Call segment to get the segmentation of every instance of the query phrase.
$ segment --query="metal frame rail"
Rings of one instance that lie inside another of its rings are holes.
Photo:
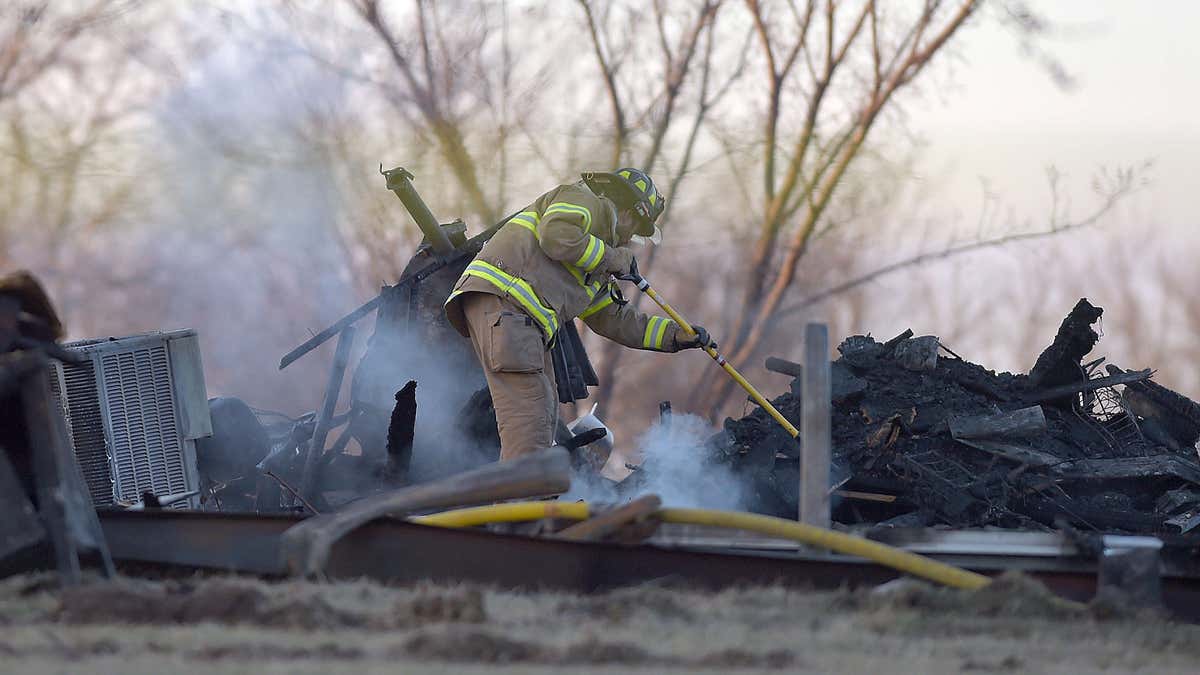
[[[894,570],[858,559],[800,551],[743,550],[685,547],[668,544],[633,546],[530,537],[473,530],[445,529],[386,519],[372,522],[346,536],[334,546],[326,570],[329,578],[369,578],[390,583],[467,581],[516,588],[544,588],[580,592],[593,592],[651,581],[671,583],[691,588],[716,589],[751,583],[823,588],[880,584],[898,576]],[[283,576],[285,572],[279,553],[279,536],[302,518],[297,516],[179,512],[142,512],[114,511],[99,514],[113,558],[126,563],[233,571],[268,576]],[[1040,566],[1026,557],[1016,566],[998,556],[955,560],[981,573],[995,575],[1012,568],[1020,568],[1065,598],[1087,601],[1096,593],[1097,577],[1094,564],[1086,569],[1065,569],[1050,563]],[[1200,622],[1200,577],[1168,573],[1162,577],[1162,595],[1166,609],[1181,619]]]

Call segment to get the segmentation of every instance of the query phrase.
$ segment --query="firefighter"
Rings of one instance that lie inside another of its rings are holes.
[[[471,342],[487,379],[497,417],[502,461],[552,445],[559,407],[549,350],[563,324],[578,317],[598,334],[631,348],[670,353],[711,344],[707,331],[695,325],[696,335],[685,335],[670,318],[643,314],[623,302],[613,277],[628,274],[635,261],[629,245],[635,236],[657,241],[660,235],[655,222],[665,209],[665,201],[646,172],[632,168],[622,168],[610,173],[584,173],[582,181],[553,188],[512,218],[483,246],[456,284],[445,305],[449,322]]]

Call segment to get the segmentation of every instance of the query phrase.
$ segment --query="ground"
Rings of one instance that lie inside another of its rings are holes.
[[[1173,623],[1149,613],[1117,615],[1109,604],[1080,605],[1055,599],[1030,580],[1015,574],[977,592],[952,591],[905,580],[876,591],[811,591],[775,588],[753,588],[706,593],[647,586],[590,596],[516,592],[466,586],[385,587],[365,581],[330,583],[278,582],[214,576],[160,581],[128,579],[61,590],[49,576],[26,576],[0,581],[0,671],[27,673],[153,673],[198,671],[225,673],[472,673],[577,672],[581,673],[762,672],[1011,672],[1016,673],[1195,672],[1200,653],[1200,627]]]

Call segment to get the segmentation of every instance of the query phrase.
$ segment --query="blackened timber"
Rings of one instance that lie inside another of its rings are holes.
[[[1025,445],[1007,440],[980,438],[958,438],[958,442],[968,446],[1015,462],[1019,464],[1038,467],[1055,465],[1061,463],[1061,458]]]
[[[1032,406],[1014,411],[993,415],[962,417],[954,417],[949,420],[949,427],[951,434],[956,440],[1018,436],[1026,435],[1046,429],[1046,420],[1041,406]]]
[[[803,365],[777,357],[768,357],[765,361],[765,368],[769,371],[790,376],[794,378],[800,378],[803,374]]]
[[[490,227],[469,240],[450,255],[441,257],[428,257],[428,262],[404,276],[393,286],[387,287],[378,295],[282,357],[279,366],[281,370],[339,334],[345,329],[375,311],[383,301],[384,295],[389,289],[408,285],[425,279],[451,264],[472,258],[480,251],[482,247],[510,218],[519,212],[514,212],[500,222]]]
[[[1200,437],[1200,405],[1188,398],[1166,387],[1151,381],[1138,381],[1125,387],[1124,398],[1134,412],[1145,418],[1154,419],[1164,427],[1167,432],[1183,446],[1193,446]],[[1109,364],[1108,373],[1129,373]]]
[[[886,355],[891,354],[897,345],[912,337],[914,334],[911,328],[909,328],[896,336],[883,343],[882,353]]]
[[[1072,383],[1085,378],[1080,366],[1082,359],[1092,350],[1099,338],[1099,334],[1090,327],[1102,316],[1103,309],[1093,305],[1085,298],[1081,298],[1061,324],[1052,344],[1041,353],[1029,374],[1031,382],[1038,387],[1050,387]]]
[[[1132,479],[1140,479],[1150,477],[1174,477],[1200,486],[1200,465],[1176,455],[1157,455],[1146,457],[1133,457],[1113,459],[1086,459],[1060,463],[1054,467],[1054,472],[1061,477],[1079,480]]]
[[[385,471],[385,477],[390,481],[402,481],[407,478],[414,440],[417,408],[416,393],[417,382],[410,380],[395,395],[396,404],[392,412],[387,432],[386,443],[387,457]]]
[[[1128,385],[1147,380],[1153,376],[1154,371],[1147,369],[1141,371],[1129,372],[1081,381],[1034,392],[1026,396],[1029,401],[1047,402],[1080,393],[1118,385]]]

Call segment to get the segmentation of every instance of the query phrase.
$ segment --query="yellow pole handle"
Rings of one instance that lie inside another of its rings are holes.
[[[708,346],[703,346],[704,351],[738,384],[750,395],[755,402],[765,410],[794,438],[799,437],[799,431],[751,384],[716,350]],[[652,299],[656,303],[689,335],[698,335],[695,330],[673,307],[660,297],[645,279],[639,276],[636,280],[639,289]]]

